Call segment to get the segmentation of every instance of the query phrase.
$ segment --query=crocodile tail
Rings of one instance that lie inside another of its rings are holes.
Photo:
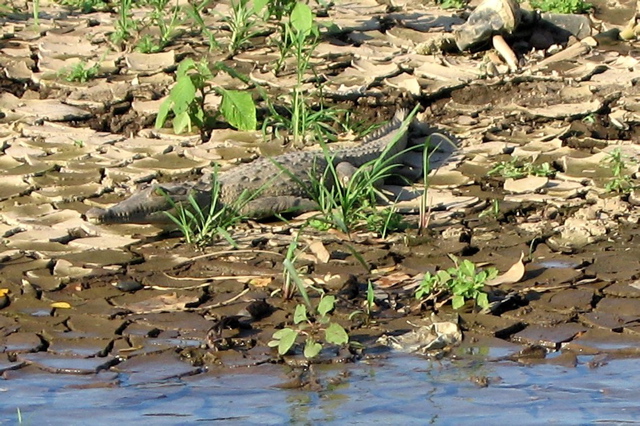
[[[406,118],[408,113],[406,109],[402,108],[397,110],[394,115],[391,121],[387,125],[383,126],[372,133],[368,135],[363,139],[363,144],[375,140],[377,140],[399,129]]]

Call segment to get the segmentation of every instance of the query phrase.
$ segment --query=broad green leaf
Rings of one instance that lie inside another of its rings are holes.
[[[294,323],[297,324],[304,322],[308,320],[306,308],[306,306],[302,304],[298,304],[296,307],[294,314]]]
[[[465,301],[463,296],[458,295],[454,295],[452,301],[452,306],[454,309],[458,309],[464,305]]]
[[[369,280],[368,282],[367,291],[366,295],[368,308],[370,309],[373,307],[375,300],[375,292],[373,288],[372,282]]]
[[[178,65],[178,68],[176,74],[177,78],[179,79],[182,77],[186,76],[189,70],[193,69],[195,67],[195,63],[193,59],[192,58],[188,58],[184,60]]]
[[[177,115],[188,110],[190,104],[194,102],[196,94],[196,88],[189,77],[178,78],[176,85],[171,89],[170,98],[173,102],[173,112]]]
[[[290,22],[293,27],[299,34],[306,35],[310,33],[313,25],[313,14],[309,6],[303,3],[298,2],[292,11],[290,17]]]
[[[329,343],[340,345],[348,343],[349,337],[347,333],[342,326],[336,323],[331,323],[325,331],[325,340]]]
[[[181,113],[176,115],[173,121],[173,126],[175,134],[179,134],[183,132],[186,127],[189,133],[191,130],[191,119],[187,111]]]
[[[253,9],[254,13],[259,15],[269,2],[269,0],[254,0],[253,3]]]
[[[222,94],[222,102],[220,108],[221,112],[229,124],[239,130],[250,131],[255,129],[257,124],[255,104],[249,92],[219,89]]]
[[[204,115],[204,111],[199,107],[196,107],[196,110],[191,109],[191,116],[193,123],[194,124],[201,128],[204,124],[205,119]]]
[[[278,347],[278,352],[281,356],[285,354],[294,346],[295,342],[298,335],[298,331],[286,328],[287,329],[282,329],[288,331],[280,339]]]
[[[462,263],[459,268],[460,270],[464,275],[471,276],[475,275],[475,264],[474,264],[468,260],[465,259]]]
[[[324,316],[328,313],[334,308],[335,304],[335,296],[329,295],[331,296],[325,296],[323,297],[318,305],[317,309],[318,313],[322,316]]]
[[[482,308],[487,308],[489,305],[488,297],[486,293],[479,293],[476,298],[476,303]]]
[[[173,105],[173,101],[171,97],[167,97],[163,102],[160,107],[156,118],[155,125],[156,128],[161,128],[164,124],[170,110]]]
[[[436,277],[437,277],[441,284],[444,284],[451,280],[451,274],[448,272],[444,270],[441,270],[436,273]]]
[[[275,339],[279,340],[283,338],[283,336],[287,335],[292,330],[288,328],[283,328],[283,329],[278,330],[273,333],[272,338]]]
[[[312,358],[316,357],[320,352],[322,348],[322,344],[315,342],[313,339],[309,338],[311,339],[307,339],[304,350],[304,356],[309,359]]]

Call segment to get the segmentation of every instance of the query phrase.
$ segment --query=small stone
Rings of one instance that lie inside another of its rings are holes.
[[[124,280],[126,281],[121,281],[113,282],[112,285],[118,289],[124,292],[135,292],[144,288],[144,285],[137,281],[131,280]]]
[[[482,334],[486,334],[500,338],[506,338],[515,333],[521,330],[525,327],[524,323],[518,320],[504,318],[492,315],[488,315],[472,313],[473,314],[461,313],[460,316],[462,323],[466,329],[470,329]]]
[[[611,285],[602,290],[605,295],[609,295],[617,297],[630,298],[640,298],[640,280],[636,280],[630,283],[624,282],[618,282]]]
[[[574,323],[566,323],[551,327],[545,327],[537,325],[530,326],[524,330],[516,334],[511,338],[515,341],[533,345],[539,345],[554,349],[559,349],[561,343],[571,341],[577,335],[587,330],[587,327]]]

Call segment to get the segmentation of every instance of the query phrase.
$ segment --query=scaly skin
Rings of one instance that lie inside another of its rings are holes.
[[[290,211],[306,211],[314,209],[316,205],[310,198],[305,188],[308,188],[314,173],[316,179],[320,179],[327,168],[326,159],[322,151],[295,151],[272,158],[260,158],[253,162],[238,166],[217,176],[220,185],[219,204],[224,205],[237,201],[245,191],[257,192],[257,196],[245,205],[240,213],[248,217],[259,219]],[[169,219],[164,212],[172,210],[171,204],[167,199],[167,194],[176,204],[186,202],[190,193],[204,211],[208,211],[211,200],[211,182],[204,179],[199,181],[174,184],[152,184],[134,194],[129,198],[107,209],[93,208],[86,213],[86,217],[90,222],[107,224],[122,223],[166,223]],[[360,146],[331,151],[336,168],[347,164],[349,169],[356,169],[378,158],[385,153],[385,159],[398,159],[397,154],[403,151],[407,144],[407,131],[401,126],[406,116],[406,110],[399,110],[390,123],[365,139]],[[393,146],[385,152],[388,146],[394,142]]]

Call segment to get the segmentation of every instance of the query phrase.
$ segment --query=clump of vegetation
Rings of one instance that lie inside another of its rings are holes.
[[[349,316],[350,321],[355,318],[364,318],[364,322],[367,324],[371,323],[373,316],[373,309],[375,305],[375,295],[373,285],[369,279],[367,287],[366,298],[363,305],[363,310],[359,310],[353,311]]]
[[[155,124],[156,128],[161,128],[168,117],[169,112],[173,112],[173,128],[176,134],[182,133],[185,129],[190,133],[193,126],[204,129],[205,119],[204,103],[209,80],[214,77],[205,60],[197,62],[189,58],[182,61],[179,65],[176,74],[176,83],[171,90],[169,96],[162,104],[157,115]]]
[[[281,21],[284,16],[290,16],[293,9],[297,4],[297,0],[254,0],[254,9],[258,12],[263,11],[263,16],[265,20],[274,17],[277,21]]]
[[[318,205],[321,213],[312,223],[316,228],[334,228],[349,235],[363,223],[368,230],[379,233],[384,239],[390,232],[404,228],[404,224],[402,218],[394,208],[377,209],[378,199],[384,198],[377,188],[378,184],[390,176],[396,166],[397,157],[405,153],[403,152],[389,156],[389,152],[397,141],[391,140],[387,147],[378,158],[356,169],[349,171],[350,175],[345,176],[344,171],[337,171],[334,155],[324,146],[324,159],[327,166],[320,178],[313,170],[310,174],[310,188],[304,188]],[[398,138],[404,133],[417,112],[417,108],[408,115],[398,132]],[[289,171],[285,170],[283,172],[296,179]],[[297,182],[303,186],[302,182]]]
[[[498,199],[493,199],[490,206],[486,209],[482,211],[479,215],[480,218],[487,217],[491,217],[495,219],[496,219],[501,216],[500,215],[500,200]]]
[[[586,13],[593,8],[593,5],[582,0],[531,0],[530,3],[533,8],[538,9],[544,12],[548,12],[568,14],[575,14]]]
[[[141,37],[138,42],[136,48],[143,53],[153,53],[162,51],[178,34],[178,26],[182,24],[184,20],[184,15],[183,8],[177,5],[169,8],[169,0],[154,0],[149,2],[153,8],[149,15],[140,23],[141,31],[145,28],[152,27],[157,28],[160,33],[159,39],[154,39],[151,35],[146,34]],[[164,20],[167,14],[169,15],[169,20]]]
[[[90,13],[96,11],[103,11],[108,9],[108,4],[102,0],[57,0],[60,4],[68,7],[75,10],[79,10],[83,13]]]
[[[335,306],[335,296],[329,295],[323,295],[316,309],[312,307],[313,313],[308,312],[305,304],[298,304],[295,310],[293,320],[293,326],[284,328],[277,331],[273,334],[272,340],[267,343],[271,347],[277,347],[279,355],[284,355],[292,349],[301,335],[305,341],[303,354],[307,358],[314,358],[319,354],[323,347],[323,343],[339,345],[345,345],[349,343],[349,337],[347,332],[340,324],[332,321],[331,314]]]
[[[86,60],[82,60],[70,67],[62,70],[58,73],[61,76],[67,81],[72,82],[77,82],[84,83],[96,77],[98,73],[100,65],[97,61],[93,66],[88,66],[88,62]]]
[[[202,15],[203,11],[209,4],[209,0],[202,0],[199,2],[190,2],[190,4],[185,6],[185,13],[193,20],[193,29],[197,29],[200,33],[206,37],[210,51],[219,47],[219,45],[216,39],[214,32],[208,28]]]
[[[228,231],[228,229],[242,221],[245,217],[240,213],[247,204],[257,197],[260,193],[271,182],[266,182],[264,186],[255,191],[244,191],[233,203],[223,204],[220,200],[220,191],[221,187],[215,172],[211,182],[210,200],[207,207],[202,207],[193,194],[189,194],[186,203],[176,203],[168,194],[160,193],[165,197],[172,207],[173,213],[168,211],[164,213],[177,225],[179,230],[183,235],[187,243],[196,245],[200,247],[208,246],[220,236],[226,239],[233,247],[237,246]]]
[[[288,20],[280,24],[280,36],[277,40],[277,45],[280,52],[280,57],[275,65],[276,71],[281,72],[287,58],[291,57],[295,58],[296,84],[292,91],[290,101],[284,108],[288,113],[282,114],[274,108],[270,108],[271,115],[264,121],[263,130],[270,126],[275,130],[286,129],[297,144],[309,136],[322,141],[333,140],[335,131],[332,125],[338,122],[338,110],[321,106],[312,108],[303,87],[306,74],[310,69],[312,55],[318,44],[320,33],[311,8],[304,3],[298,2],[291,10]]]
[[[488,175],[498,175],[505,178],[519,179],[528,176],[538,176],[547,177],[555,175],[555,171],[549,163],[536,164],[529,162],[525,162],[518,158],[513,158],[509,161],[502,161],[492,168],[488,173]]]
[[[315,220],[348,234],[359,228],[361,224],[366,224],[368,229],[382,234],[386,236],[389,231],[399,226],[401,222],[393,209],[382,211],[376,210],[377,194],[376,184],[390,175],[394,167],[389,161],[382,161],[376,160],[355,170],[353,174],[346,183],[341,182],[342,177],[334,166],[332,154],[325,150],[328,166],[320,180],[312,173],[311,186],[308,191],[314,201],[318,203],[320,214]]]
[[[118,4],[118,17],[115,23],[115,31],[111,34],[110,38],[113,43],[117,45],[120,45],[127,40],[132,38],[138,27],[138,23],[132,18],[132,8],[134,0],[120,0]]]
[[[438,3],[442,9],[463,9],[467,6],[467,1],[465,0],[436,0],[436,3]]]
[[[170,112],[173,112],[173,130],[179,134],[186,130],[191,133],[193,126],[198,127],[203,134],[207,132],[206,122],[207,116],[204,108],[205,98],[210,88],[222,97],[220,112],[231,126],[241,130],[254,130],[256,126],[256,110],[251,94],[245,91],[229,90],[215,86],[211,86],[210,81],[213,77],[213,73],[209,68],[208,62],[204,59],[198,62],[188,57],[179,64],[176,74],[176,83],[171,90],[169,96],[160,107],[156,120],[156,128],[161,128],[167,119]]]
[[[231,32],[230,42],[227,47],[229,53],[234,54],[247,45],[250,39],[260,33],[253,30],[257,24],[256,6],[250,7],[248,0],[231,0],[231,12],[229,16],[222,16],[222,20],[228,27]]]
[[[611,170],[613,176],[605,185],[606,191],[615,193],[624,194],[632,192],[637,186],[633,180],[631,175],[626,172],[630,164],[634,164],[635,162],[627,156],[623,154],[619,148],[616,148],[609,153],[607,158],[603,161],[603,165],[607,167]]]
[[[379,234],[382,239],[386,238],[389,233],[400,231],[406,228],[406,223],[402,215],[397,212],[397,208],[394,206],[393,206],[382,209],[376,209],[371,213],[374,213],[365,218],[366,226],[367,230]]]
[[[466,300],[474,300],[477,306],[484,308],[488,307],[488,299],[487,294],[483,289],[487,282],[498,275],[498,270],[494,268],[487,268],[483,270],[479,271],[474,263],[466,259],[461,262],[454,255],[448,255],[454,263],[454,267],[438,271],[434,274],[426,273],[422,281],[416,290],[415,295],[416,299],[424,301],[433,300],[441,305],[451,300],[453,309],[459,309],[465,304]]]
[[[0,16],[5,16],[9,14],[14,12],[13,8],[5,4],[0,4]]]
[[[277,347],[279,355],[284,355],[295,346],[300,337],[303,337],[305,342],[303,354],[308,359],[316,357],[320,352],[325,344],[345,345],[349,344],[349,335],[343,327],[332,319],[331,312],[335,309],[336,300],[335,296],[327,295],[320,291],[321,297],[316,308],[312,304],[305,285],[295,269],[291,255],[293,250],[289,250],[288,256],[284,261],[285,275],[296,284],[297,289],[304,300],[304,304],[298,304],[295,309],[293,319],[293,325],[276,331],[268,343],[269,347]]]

